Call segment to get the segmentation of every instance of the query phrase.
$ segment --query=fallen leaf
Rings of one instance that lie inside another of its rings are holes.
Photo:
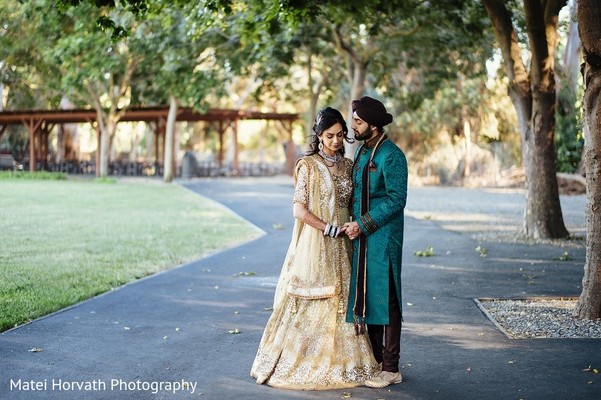
[[[407,302],[407,304],[406,302],[407,306],[413,306],[413,303]]]
[[[175,330],[176,332],[180,332],[181,330],[181,328],[180,327],[176,327]]]
[[[428,246],[425,250],[421,251],[417,251],[413,254],[419,257],[429,257],[434,255],[434,251],[432,246]]]
[[[283,229],[283,225],[281,224],[273,224],[273,229],[275,230],[279,230]]]
[[[582,370],[584,372],[592,372],[596,374],[598,373],[598,369],[597,368],[593,368],[590,364],[589,367]]]
[[[233,275],[233,276],[237,277],[235,276],[252,276],[256,275],[256,273],[251,271],[249,272],[240,272]]]
[[[230,334],[238,334],[242,332],[237,328],[234,328],[236,329],[230,330],[227,332]]]
[[[471,367],[469,367],[465,370],[469,373],[471,373]]]
[[[43,351],[42,348],[36,347],[31,349],[30,348],[29,352],[41,352]]]
[[[164,340],[168,339],[168,337],[166,334],[163,338]]]
[[[124,330],[130,330],[130,327],[126,326],[125,325]]]
[[[353,395],[349,392],[343,392],[342,396],[340,398],[344,399],[349,398],[353,397],[351,396]]]
[[[238,311],[234,311],[235,316],[236,315],[240,314],[240,312]]]
[[[573,259],[570,257],[568,252],[564,252],[560,257],[554,257],[553,260],[560,261],[569,261]]]
[[[512,360],[508,361],[508,364],[514,364],[514,362],[515,361]]]
[[[272,311],[273,309],[273,307],[264,307],[264,310],[267,311]]]
[[[481,257],[486,257],[487,255],[488,250],[480,245],[475,248],[476,253],[477,251]]]

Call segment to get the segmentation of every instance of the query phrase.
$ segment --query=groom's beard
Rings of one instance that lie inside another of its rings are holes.
[[[372,136],[371,125],[368,125],[366,129],[362,132],[356,131],[358,130],[353,130],[355,135],[355,139],[363,141],[368,139]]]

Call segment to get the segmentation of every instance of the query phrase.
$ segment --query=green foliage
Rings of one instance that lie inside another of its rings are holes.
[[[583,125],[582,118],[582,103],[571,90],[562,88],[558,93],[558,107],[556,113],[555,140],[556,162],[557,172],[572,173],[577,171],[580,165],[584,144],[584,136],[582,132]]]
[[[67,178],[66,174],[57,172],[39,171],[30,172],[28,171],[0,171],[0,180],[11,180],[15,179],[22,180],[66,180]]]
[[[96,28],[100,31],[109,34],[112,39],[117,41],[129,35],[130,31],[130,27],[119,24],[118,19],[110,16],[110,11],[120,8],[124,9],[138,17],[143,16],[148,10],[149,4],[149,0],[126,0],[122,1],[110,0],[58,0],[56,3],[58,10],[63,13],[67,13],[71,9],[85,4],[101,11],[96,17]]]
[[[225,69],[215,59],[215,48],[223,44],[225,38],[207,30],[209,25],[206,16],[197,17],[199,10],[193,5],[184,5],[180,8],[173,6],[162,6],[159,12],[149,13],[142,24],[137,25],[135,31],[131,36],[132,43],[141,53],[140,60],[132,78],[132,98],[136,104],[166,104],[170,95],[176,97],[182,106],[193,107],[202,111],[207,108],[206,101],[207,94],[222,87],[225,79]]]

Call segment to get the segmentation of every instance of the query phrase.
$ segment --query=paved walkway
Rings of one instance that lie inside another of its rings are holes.
[[[289,177],[202,180],[183,182],[189,189],[222,203],[266,232],[259,239],[136,282],[0,335],[0,399],[395,399],[601,399],[601,374],[582,371],[590,366],[601,369],[601,339],[565,339],[510,340],[491,323],[478,308],[473,299],[485,297],[574,296],[579,295],[585,254],[582,248],[483,242],[487,235],[473,236],[480,231],[510,232],[519,223],[523,209],[523,194],[513,191],[490,191],[449,188],[410,188],[406,222],[404,267],[403,274],[405,323],[403,329],[401,364],[406,383],[383,389],[360,388],[318,392],[285,391],[255,384],[248,374],[269,312],[276,281],[291,234],[292,220],[290,203],[293,190]],[[567,224],[573,232],[584,232],[584,197],[561,198]],[[423,258],[412,255],[430,245],[434,246],[435,256]],[[565,262],[552,260],[567,250],[573,260]],[[488,249],[488,257],[481,257],[474,249],[480,244]],[[238,273],[253,271],[257,275],[245,276]],[[42,352],[28,351],[40,347]]]

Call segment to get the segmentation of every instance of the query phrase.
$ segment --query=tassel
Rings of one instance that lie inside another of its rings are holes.
[[[356,316],[354,318],[354,323],[355,335],[357,336],[364,335],[366,331],[365,327],[365,323],[363,318],[358,318],[360,317]]]

